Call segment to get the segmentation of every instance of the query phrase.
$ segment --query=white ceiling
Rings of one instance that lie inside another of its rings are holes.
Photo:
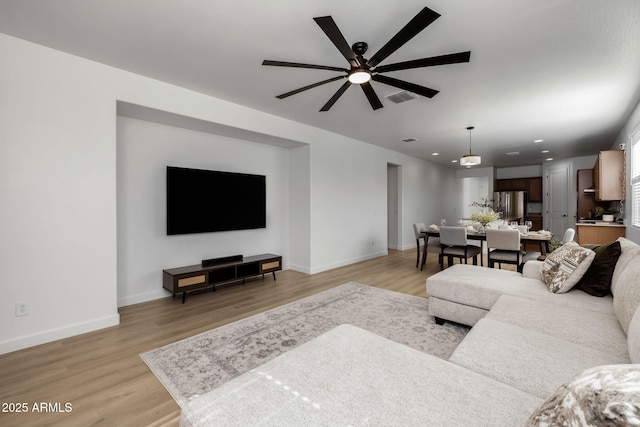
[[[610,148],[627,118],[640,99],[640,0],[405,0],[398,2],[379,0],[48,0],[1,0],[0,5],[0,32],[7,34],[274,114],[452,167],[461,167],[450,162],[469,150],[468,126],[476,126],[471,138],[473,152],[482,155],[483,166],[507,167],[542,163],[548,157],[558,159],[591,154]],[[472,59],[467,63],[393,72],[387,75],[439,90],[434,99],[420,98],[396,105],[383,97],[400,90],[375,82],[371,82],[385,107],[373,112],[360,88],[351,87],[327,113],[318,111],[343,82],[330,83],[279,101],[274,96],[337,75],[331,71],[261,66],[264,59],[347,67],[347,62],[311,18],[331,14],[348,42],[364,41],[369,44],[369,55],[375,52],[426,5],[442,16],[380,64],[385,64],[470,50]],[[415,137],[419,141],[405,144],[401,139]],[[519,156],[505,156],[506,152],[520,152]]]

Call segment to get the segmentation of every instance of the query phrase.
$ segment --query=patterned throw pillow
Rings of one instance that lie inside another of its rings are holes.
[[[563,293],[567,292],[580,280],[591,264],[595,256],[595,252],[580,246],[575,242],[568,242],[549,254],[545,260],[541,269],[541,279],[547,286],[550,292],[557,293]]]
[[[640,426],[640,365],[629,365],[607,365],[588,369],[557,389],[530,417],[526,424],[527,427],[562,426]]]

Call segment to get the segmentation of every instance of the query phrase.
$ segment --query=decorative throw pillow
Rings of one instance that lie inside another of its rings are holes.
[[[559,293],[563,293],[567,292],[580,280],[591,264],[595,256],[595,252],[589,249],[584,248],[573,242],[568,242],[549,254],[545,260],[541,269],[541,279],[547,286],[550,292]]]
[[[526,424],[527,427],[540,426],[635,426],[640,425],[640,365],[632,365],[608,365],[591,368],[578,375],[555,391],[531,416]]]
[[[611,291],[611,281],[616,264],[621,254],[621,249],[620,242],[616,241],[606,245],[584,245],[582,246],[591,249],[595,252],[595,256],[591,264],[586,272],[575,287],[591,295],[601,297],[608,295]]]

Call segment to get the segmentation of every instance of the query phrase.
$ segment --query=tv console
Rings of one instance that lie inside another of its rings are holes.
[[[182,292],[182,303],[185,303],[187,292],[211,287],[216,290],[215,286],[241,280],[244,284],[246,278],[261,275],[271,272],[276,281],[275,271],[282,270],[282,257],[274,254],[261,254],[253,256],[236,258],[239,256],[227,257],[230,259],[214,259],[218,262],[204,263],[211,260],[205,260],[200,264],[163,270],[163,287],[171,292],[175,298],[176,294]]]

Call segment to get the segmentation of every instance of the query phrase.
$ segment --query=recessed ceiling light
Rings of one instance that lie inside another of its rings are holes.
[[[535,142],[533,143],[540,143],[544,141],[543,139],[538,139],[533,141]]]
[[[433,154],[432,152],[432,156],[437,156],[440,154],[438,152],[434,152]]]
[[[512,152],[510,152],[504,153],[508,156],[518,156],[520,153],[516,151]]]
[[[455,159],[450,161],[453,163],[457,163],[459,161]]]
[[[548,158],[544,160],[548,161],[552,161],[554,159],[552,158]]]
[[[549,153],[549,150],[542,150],[541,153],[545,153],[543,154]]]

